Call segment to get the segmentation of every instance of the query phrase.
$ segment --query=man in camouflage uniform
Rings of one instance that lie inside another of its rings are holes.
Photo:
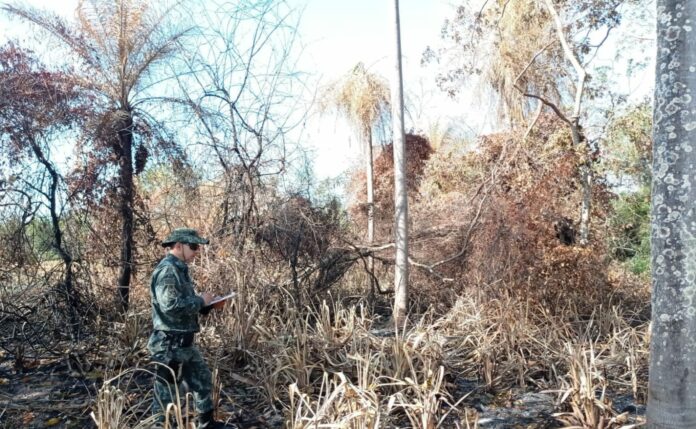
[[[209,293],[196,294],[187,263],[191,262],[198,255],[201,245],[208,244],[209,240],[200,237],[196,230],[187,228],[175,229],[161,244],[169,249],[168,253],[157,266],[152,275],[150,288],[152,305],[153,331],[148,343],[148,349],[154,362],[158,362],[154,389],[153,414],[163,413],[170,402],[176,387],[181,381],[185,381],[194,395],[195,407],[199,417],[198,429],[205,429],[226,427],[213,419],[214,405],[211,398],[212,390],[212,378],[211,373],[194,341],[194,336],[200,329],[198,321],[199,314],[207,314],[213,307],[208,305],[215,298]],[[225,304],[221,303],[215,306],[220,307]]]

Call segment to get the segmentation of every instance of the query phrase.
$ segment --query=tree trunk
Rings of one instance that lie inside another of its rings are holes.
[[[373,151],[372,130],[368,129],[365,133],[366,149],[366,162],[365,166],[367,193],[367,241],[370,247],[374,241],[374,189],[373,182],[374,178],[373,163]],[[368,255],[367,259],[370,289],[370,294],[369,298],[370,302],[374,302],[376,285],[374,275],[374,259],[372,255]]]
[[[579,59],[572,50],[566,39],[565,28],[557,11],[553,4],[553,0],[544,0],[550,14],[553,19],[558,38],[563,50],[564,55],[569,62],[573,65],[577,75],[576,90],[573,113],[569,120],[564,120],[570,125],[573,143],[576,148],[582,143],[582,137],[579,123],[580,119],[582,102],[587,74]],[[585,247],[589,242],[592,189],[592,162],[588,147],[583,154],[586,158],[580,168],[581,174],[582,195],[583,195],[580,218],[580,244]],[[554,109],[558,115],[559,113],[558,109]]]
[[[77,298],[73,288],[72,273],[73,258],[69,251],[63,247],[63,233],[60,223],[57,200],[57,192],[60,180],[60,177],[54,165],[50,162],[37,142],[31,139],[31,147],[35,156],[48,172],[51,179],[48,196],[49,200],[48,205],[49,212],[51,219],[51,225],[53,236],[53,248],[58,252],[64,265],[64,273],[62,282],[57,287],[59,293],[63,295],[70,323],[70,327],[69,332],[73,340],[77,340],[79,336],[79,323],[77,315]]]
[[[579,241],[581,246],[587,246],[589,243],[591,211],[592,197],[592,188],[593,174],[591,165],[591,161],[587,160],[581,167],[582,200],[579,231],[580,239]]]
[[[132,148],[133,144],[133,119],[130,111],[122,111],[123,121],[118,131],[121,152],[119,162],[120,200],[120,211],[122,218],[121,245],[121,266],[118,281],[120,306],[123,312],[128,311],[129,299],[129,291],[133,265],[133,249],[134,215],[133,211],[134,193]]]
[[[394,310],[394,320],[398,327],[402,325],[408,309],[408,209],[405,142],[402,62],[400,32],[399,0],[394,0],[394,14],[396,45],[395,78],[392,92],[393,124],[394,177],[395,225],[396,262],[394,284],[395,295]]]
[[[374,240],[374,201],[373,172],[373,145],[371,132],[367,130],[365,138],[366,144],[366,162],[365,166],[367,193],[367,236],[368,244],[372,244]]]
[[[580,237],[579,242],[581,246],[587,246],[589,242],[591,212],[592,194],[592,181],[593,177],[591,156],[589,152],[589,147],[586,147],[582,155],[584,158],[580,166],[582,197],[579,230]],[[573,118],[571,128],[571,133],[574,147],[579,147],[582,143],[582,136],[578,122],[578,118]]]
[[[56,198],[57,189],[59,182],[59,177],[55,169],[50,166],[49,171],[51,176],[51,180],[49,208],[53,233],[54,248],[57,250],[64,264],[64,273],[62,282],[58,286],[59,292],[63,294],[63,298],[67,309],[70,326],[69,332],[73,341],[79,340],[79,321],[77,315],[77,298],[73,287],[72,272],[73,258],[69,251],[64,248],[63,243],[63,232],[61,228]]]
[[[696,185],[696,171],[693,166],[696,162],[696,101],[696,31],[692,31],[690,22],[696,15],[696,0],[657,0],[657,48],[654,127],[652,217],[651,249],[652,253],[652,324],[647,416],[647,428],[696,428]]]

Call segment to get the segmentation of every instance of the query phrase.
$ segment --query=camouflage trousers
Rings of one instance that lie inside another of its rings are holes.
[[[194,397],[196,411],[200,414],[213,410],[213,405],[211,397],[212,391],[212,378],[211,373],[198,348],[192,344],[192,334],[189,334],[188,341],[180,334],[154,331],[149,340],[148,347],[152,360],[157,363],[156,375],[154,385],[154,395],[152,411],[154,415],[163,412],[168,404],[176,401],[176,386],[180,387],[182,381],[186,383]]]

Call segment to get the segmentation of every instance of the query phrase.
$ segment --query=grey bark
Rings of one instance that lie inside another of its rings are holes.
[[[580,128],[580,117],[585,85],[587,74],[584,68],[566,40],[566,35],[564,30],[564,26],[553,4],[552,0],[544,0],[547,8],[553,19],[558,38],[562,47],[564,55],[572,65],[577,75],[576,90],[573,112],[570,118],[564,120],[570,125],[573,143],[576,148],[582,143],[583,138]],[[592,167],[592,163],[588,147],[586,145],[584,153],[585,158],[580,168],[582,192],[582,198],[580,218],[580,244],[585,247],[589,242],[592,193],[592,180],[593,176]],[[561,112],[555,108],[556,114]],[[563,119],[564,115],[559,115]]]
[[[399,326],[406,316],[408,305],[408,209],[404,117],[403,80],[400,29],[399,0],[394,0],[394,14],[396,45],[395,78],[393,83],[396,90],[391,91],[392,97],[393,136],[394,178],[395,218],[395,242],[396,248],[394,288],[395,292],[394,313],[394,320]]]
[[[592,185],[593,177],[592,162],[589,151],[589,147],[585,146],[584,158],[580,167],[580,174],[582,193],[581,210],[579,228],[580,237],[579,242],[581,246],[587,246],[589,243],[590,225],[592,198]],[[579,119],[576,117],[572,119],[571,128],[572,139],[574,147],[579,147],[582,143],[583,138],[580,130]]]
[[[696,179],[696,147],[696,105],[692,94],[696,92],[696,35],[692,21],[696,15],[696,0],[657,0],[657,49],[654,124],[652,219],[651,245],[652,255],[652,326],[647,418],[649,428],[696,428],[696,187],[692,185]]]
[[[372,245],[374,241],[374,169],[373,148],[372,133],[370,127],[367,127],[365,133],[366,155],[366,166],[367,206],[367,237],[368,245]],[[370,298],[373,302],[375,293],[374,268],[374,258],[370,255],[367,259],[370,283]]]

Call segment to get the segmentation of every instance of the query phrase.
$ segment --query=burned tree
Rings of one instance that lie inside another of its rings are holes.
[[[48,248],[57,255],[63,264],[62,277],[55,289],[62,296],[73,336],[78,334],[78,297],[73,278],[74,254],[66,244],[62,217],[64,212],[65,182],[54,158],[64,140],[74,128],[80,126],[88,115],[87,100],[65,71],[51,71],[33,57],[33,53],[9,42],[0,48],[0,86],[2,93],[0,100],[0,148],[9,162],[8,171],[25,170],[21,175],[9,173],[12,177],[3,178],[2,200],[4,209],[18,204],[12,195],[22,196],[25,203],[23,219],[17,226],[21,230],[28,228],[34,222],[38,222],[42,215],[47,215],[50,234]],[[15,246],[22,247],[21,240]]]
[[[115,199],[121,221],[120,244],[120,271],[117,282],[119,303],[123,311],[128,308],[130,283],[134,265],[134,203],[136,191],[134,181],[134,155],[138,150],[135,146],[141,130],[155,130],[159,128],[150,109],[153,90],[168,77],[158,73],[158,67],[178,49],[178,42],[188,30],[168,27],[167,17],[174,9],[158,10],[155,5],[144,1],[127,1],[105,2],[93,0],[79,2],[76,22],[72,24],[58,17],[26,6],[3,5],[2,9],[9,14],[17,16],[47,32],[65,47],[69,61],[79,65],[72,73],[73,82],[92,95],[95,107],[95,116],[84,132],[84,139],[95,143],[92,147],[103,155],[90,158],[96,162],[111,163],[116,169],[117,182]],[[107,147],[111,149],[110,155],[102,154]],[[93,172],[106,168],[90,167]],[[143,138],[139,144],[146,144]]]

